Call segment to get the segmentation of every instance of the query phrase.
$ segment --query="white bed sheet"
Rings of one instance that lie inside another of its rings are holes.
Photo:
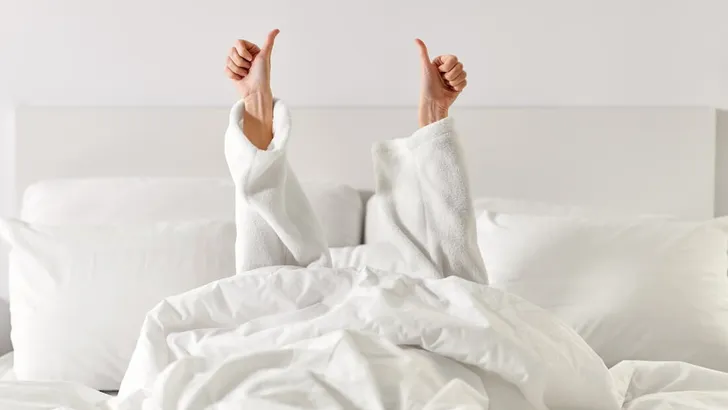
[[[0,381],[12,381],[16,380],[15,376],[13,372],[13,351],[8,353],[0,357]]]

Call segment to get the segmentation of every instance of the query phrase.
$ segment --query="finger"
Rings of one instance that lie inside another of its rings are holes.
[[[464,80],[464,81],[460,83],[455,86],[452,86],[453,90],[457,91],[458,92],[462,91],[467,85],[467,80]]]
[[[256,45],[245,40],[237,40],[235,44],[235,48],[239,56],[248,61],[252,61],[255,53],[258,48]]]
[[[422,61],[423,65],[428,66],[431,64],[428,52],[428,50],[425,44],[421,39],[417,38],[416,37],[415,42],[419,49],[420,56]]]
[[[451,70],[447,72],[443,76],[445,80],[450,81],[454,79],[460,75],[463,71],[463,64],[461,63],[457,63],[452,70]]]
[[[242,79],[243,77],[237,74],[230,70],[230,68],[226,66],[225,68],[225,72],[227,76],[233,80],[238,81]]]
[[[265,55],[269,57],[271,55],[275,40],[275,39],[280,32],[280,30],[278,29],[274,29],[269,33],[265,42],[261,50],[265,53]]]
[[[230,58],[228,58],[227,63],[227,68],[234,73],[242,77],[246,76],[248,74],[248,70],[244,68],[236,66],[234,63]]]
[[[251,63],[240,56],[235,48],[232,48],[229,57],[234,63],[237,66],[243,68],[249,69],[251,65]]]
[[[433,60],[433,64],[437,66],[439,71],[444,73],[449,71],[453,69],[458,62],[457,56],[451,55],[443,55],[437,57]]]
[[[459,83],[465,80],[467,76],[467,75],[466,71],[462,71],[459,75],[454,78],[450,80],[447,80],[448,84],[452,85],[455,84]]]

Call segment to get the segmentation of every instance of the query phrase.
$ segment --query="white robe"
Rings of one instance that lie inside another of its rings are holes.
[[[382,236],[386,236],[390,252],[396,252],[402,259],[409,275],[424,278],[441,278],[454,275],[480,283],[487,283],[484,265],[478,248],[474,212],[461,152],[451,118],[447,118],[418,130],[411,137],[379,142],[372,149],[376,184],[374,200],[381,217]],[[274,108],[274,138],[268,150],[260,151],[248,141],[237,124],[242,120],[242,102],[232,108],[229,127],[225,137],[225,153],[236,188],[236,215],[238,238],[236,249],[237,271],[243,273],[259,267],[280,265],[307,266],[331,266],[331,258],[322,229],[286,159],[286,147],[292,122],[283,103],[277,102]]]

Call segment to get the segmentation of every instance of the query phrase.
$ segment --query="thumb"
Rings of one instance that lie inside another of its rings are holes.
[[[431,62],[426,45],[425,44],[421,39],[417,38],[414,40],[418,47],[420,52],[420,56],[422,61],[423,67],[428,68],[429,68],[432,63]]]
[[[272,52],[276,36],[279,34],[280,30],[278,29],[274,29],[269,33],[263,46],[261,50],[266,57],[269,58]]]

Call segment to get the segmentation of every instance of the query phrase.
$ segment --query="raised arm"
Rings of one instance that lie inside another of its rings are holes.
[[[423,72],[419,113],[419,129],[410,137],[379,143],[373,150],[376,179],[376,192],[369,210],[377,216],[367,219],[378,223],[376,227],[367,227],[367,232],[378,232],[378,237],[366,240],[390,242],[400,250],[409,272],[416,276],[433,277],[457,276],[480,283],[487,283],[486,272],[477,244],[475,217],[462,153],[452,119],[448,118],[450,107],[467,84],[466,75],[462,65],[454,55],[443,55],[431,60],[423,42],[418,39]]]
[[[311,264],[330,265],[328,248],[321,226],[286,159],[286,149],[290,128],[290,115],[283,103],[274,99],[270,84],[271,53],[278,31],[273,29],[262,48],[245,40],[238,40],[228,55],[225,71],[242,98],[231,110],[229,123],[225,138],[225,154],[235,187],[237,237],[236,244],[236,269],[238,273],[265,266],[285,265],[306,266]]]

